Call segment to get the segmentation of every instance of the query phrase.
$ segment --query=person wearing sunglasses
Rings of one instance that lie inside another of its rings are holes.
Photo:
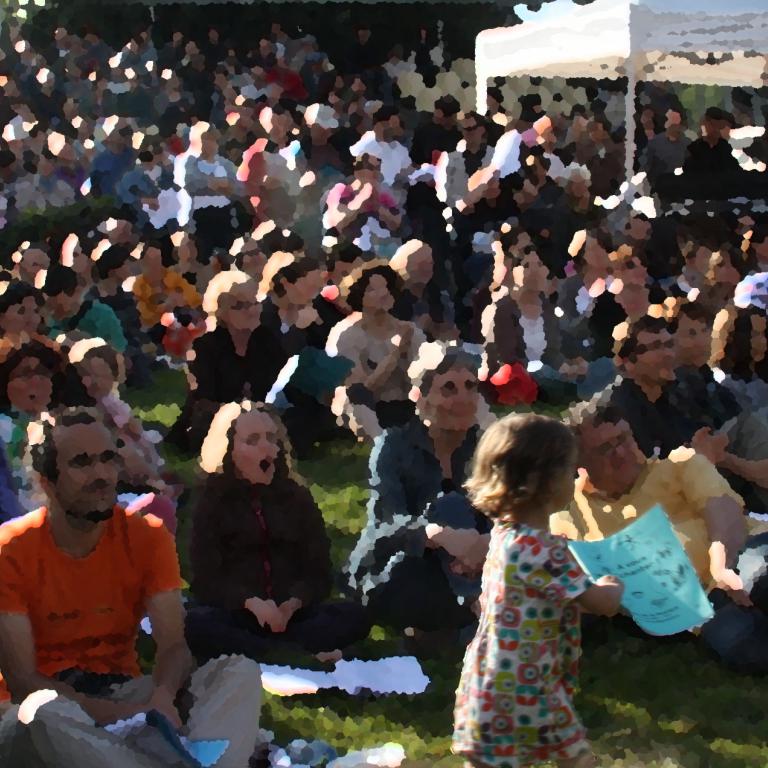
[[[675,380],[676,348],[673,336],[674,326],[669,324],[665,318],[656,318],[646,315],[635,323],[620,324],[614,332],[614,338],[618,338],[615,362],[620,375],[609,388],[611,405],[621,409],[642,452],[649,458],[655,455],[665,458],[671,451],[686,443],[694,432],[693,426],[670,402],[668,391],[670,383]]]
[[[469,112],[462,115],[459,121],[459,129],[461,133],[461,140],[455,150],[448,153],[446,192],[446,201],[449,205],[453,205],[467,195],[469,178],[481,168],[486,167],[490,164],[493,154],[493,148],[489,146],[488,135],[488,124],[484,117],[475,112]]]

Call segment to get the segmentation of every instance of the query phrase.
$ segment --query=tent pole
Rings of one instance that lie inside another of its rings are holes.
[[[488,78],[484,76],[481,72],[476,72],[476,111],[481,115],[485,116],[487,113],[487,82]]]
[[[637,84],[637,80],[635,62],[631,55],[626,61],[626,69],[628,81],[627,86],[627,91],[625,99],[625,123],[626,127],[625,148],[625,170],[627,183],[630,183],[634,173],[634,162],[636,151],[636,141],[635,96]]]

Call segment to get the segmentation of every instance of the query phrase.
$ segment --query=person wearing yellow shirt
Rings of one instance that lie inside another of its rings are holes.
[[[638,446],[620,410],[599,403],[581,403],[570,412],[568,420],[576,433],[579,445],[581,467],[572,504],[568,510],[551,515],[550,526],[551,532],[577,540],[595,541],[616,533],[658,504],[663,507],[715,609],[715,615],[700,631],[701,640],[727,665],[753,672],[768,672],[768,576],[763,575],[768,557],[768,527],[744,514],[743,502],[707,458],[686,447],[672,451],[666,459],[647,459]]]
[[[133,286],[133,291],[143,327],[149,330],[158,327],[163,314],[178,308],[198,309],[203,302],[196,289],[180,274],[165,266],[163,254],[164,243],[152,241],[146,244],[142,259],[142,273],[136,280]]]

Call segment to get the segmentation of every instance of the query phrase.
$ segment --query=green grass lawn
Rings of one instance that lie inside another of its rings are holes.
[[[767,768],[768,759],[768,688],[762,679],[732,675],[709,659],[693,642],[670,643],[634,636],[608,624],[601,633],[585,643],[578,707],[604,766],[659,768]],[[449,753],[454,689],[458,680],[463,649],[455,648],[436,658],[422,660],[423,669],[432,681],[424,695],[357,698],[333,692],[286,698],[266,696],[262,726],[274,731],[281,744],[292,738],[323,738],[342,752],[394,741],[404,746],[411,768],[461,766]],[[324,515],[333,544],[333,558],[337,568],[348,553],[365,520],[367,451],[353,442],[319,448],[314,456],[298,465]],[[181,373],[162,372],[152,390],[131,394],[128,399],[148,424],[168,426],[174,421],[184,397],[184,382]],[[395,653],[398,639],[376,627],[361,652],[369,658]],[[186,575],[189,503],[180,513],[179,554]],[[195,479],[195,461],[168,454],[168,461],[189,483]]]

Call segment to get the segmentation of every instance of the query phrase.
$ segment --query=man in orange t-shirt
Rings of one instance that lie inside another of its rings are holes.
[[[95,410],[82,408],[61,412],[54,426],[47,425],[32,458],[50,505],[0,526],[0,669],[12,701],[0,723],[0,765],[74,765],[85,768],[108,765],[134,768],[174,764],[173,756],[163,754],[164,743],[156,737],[130,744],[101,726],[155,709],[181,731],[192,738],[227,739],[230,745],[217,764],[221,768],[243,768],[254,749],[261,701],[260,670],[256,663],[240,657],[221,657],[191,674],[194,663],[184,637],[184,615],[179,567],[174,541],[159,519],[131,514],[115,506],[120,461],[113,438]],[[153,677],[141,677],[135,647],[140,621],[147,614],[157,649]],[[193,702],[188,712],[180,713],[181,691]],[[237,697],[223,682],[238,679]]]

